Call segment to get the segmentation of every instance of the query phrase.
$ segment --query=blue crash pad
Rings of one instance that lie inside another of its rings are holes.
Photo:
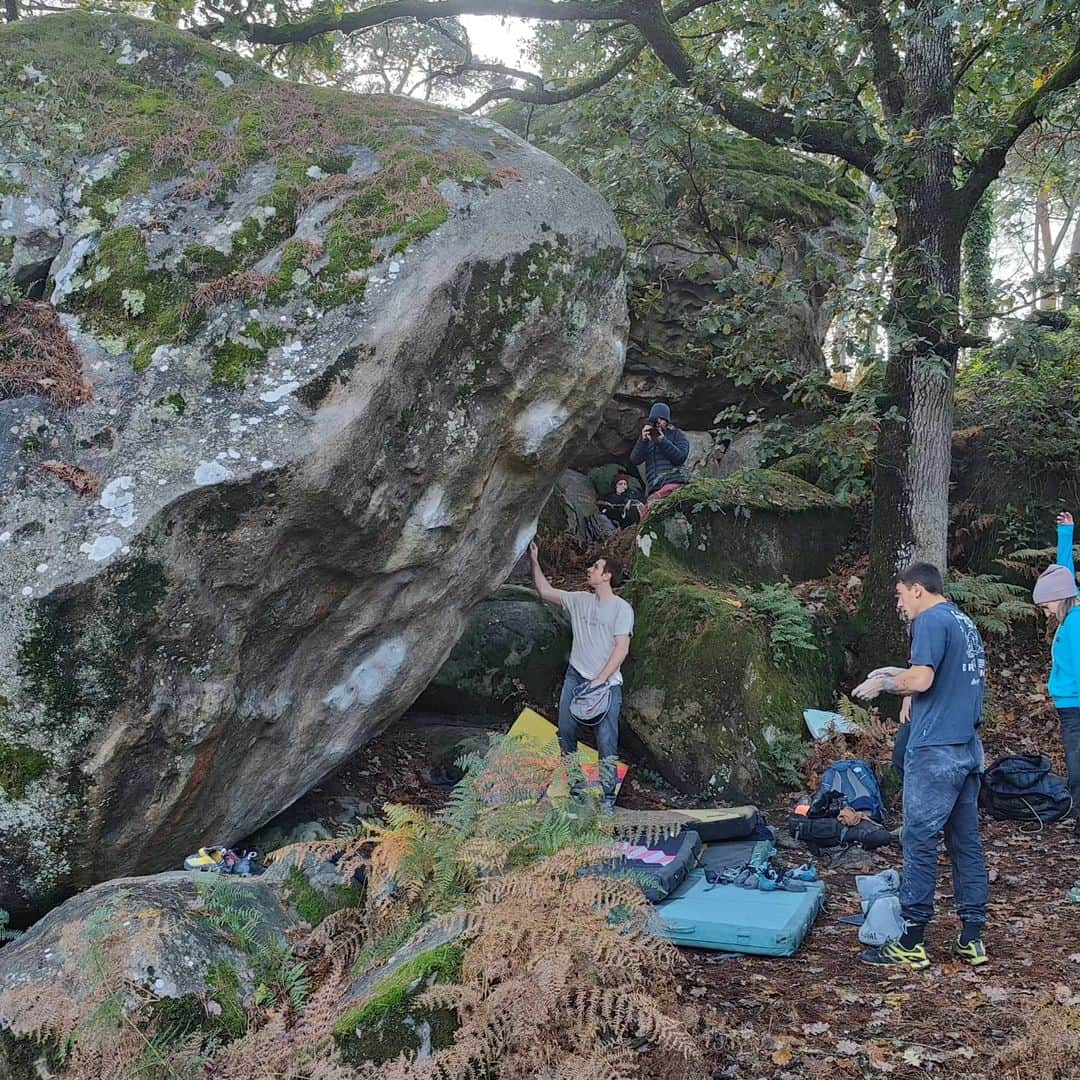
[[[655,905],[660,933],[676,944],[691,947],[773,956],[791,956],[797,951],[824,902],[825,887],[822,882],[809,882],[805,892],[793,893],[784,891],[764,892],[729,884],[710,886],[702,872],[696,871],[685,880],[671,898]]]

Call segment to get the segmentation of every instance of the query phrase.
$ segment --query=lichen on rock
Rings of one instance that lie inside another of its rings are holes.
[[[295,799],[413,702],[446,657],[474,604],[503,580],[531,537],[540,508],[573,446],[593,425],[621,370],[626,319],[622,240],[604,203],[551,159],[491,124],[403,98],[365,97],[280,82],[246,61],[158,23],[75,11],[0,27],[0,88],[2,107],[24,120],[0,133],[0,175],[6,178],[0,245],[7,270],[50,300],[79,356],[93,397],[72,409],[24,391],[0,397],[0,728],[1,907],[28,911],[103,877],[172,865],[199,840],[236,841]],[[42,467],[52,460],[94,480],[82,496]],[[43,78],[17,78],[28,62]],[[260,783],[236,784],[238,768]]]

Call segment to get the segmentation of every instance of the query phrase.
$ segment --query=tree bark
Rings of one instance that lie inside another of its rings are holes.
[[[7,22],[13,22],[19,20],[20,13],[18,0],[4,0],[5,6],[5,18]]]
[[[1049,194],[1046,188],[1040,185],[1036,197],[1037,252],[1041,248],[1043,261],[1043,272],[1049,274],[1054,269],[1054,248],[1051,230],[1049,203]],[[1036,293],[1041,294],[1037,307],[1044,309],[1053,309],[1057,304],[1051,284],[1048,280],[1041,287],[1036,285]]]
[[[932,134],[936,123],[945,122],[953,110],[953,31],[946,21],[937,19],[940,3],[927,3],[915,12],[905,49],[906,100],[919,150],[919,167],[889,190],[896,211],[893,287],[886,318],[889,346],[882,419],[875,470],[869,575],[865,584],[863,612],[871,662],[888,657],[893,664],[906,657],[906,635],[895,607],[893,576],[913,561],[926,561],[946,570],[954,379],[958,348],[962,223],[955,199],[953,146]]]

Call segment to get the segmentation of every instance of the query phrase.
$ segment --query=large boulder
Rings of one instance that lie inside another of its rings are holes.
[[[766,798],[774,788],[773,751],[804,732],[803,709],[831,707],[838,668],[837,647],[822,616],[803,608],[781,584],[786,577],[799,582],[823,575],[842,547],[849,525],[849,513],[827,494],[787,474],[763,470],[740,473],[726,480],[698,478],[654,507],[639,533],[630,594],[638,617],[624,694],[624,712],[629,738],[674,786],[691,794],[740,800]]]
[[[297,919],[282,902],[283,893],[260,878],[218,880],[211,876],[179,871],[157,875],[114,880],[99,884],[56,907],[16,941],[0,949],[0,1074],[11,1080],[33,1080],[50,1072],[37,1070],[36,1061],[55,1057],[55,1046],[33,1040],[42,1027],[75,1023],[90,1016],[107,994],[119,988],[126,994],[143,994],[161,1003],[161,1016],[179,1016],[182,1009],[206,1022],[209,1016],[202,1003],[216,998],[227,1023],[229,1008],[250,999],[256,983],[254,956],[270,939],[281,939]],[[226,929],[242,922],[251,929],[244,939]],[[163,1003],[177,1003],[171,1013]]]
[[[611,88],[572,102],[540,108],[510,102],[498,108],[497,118],[564,161],[576,173],[606,192],[631,241],[629,280],[631,320],[626,367],[594,438],[575,453],[572,467],[583,468],[624,457],[653,400],[666,400],[683,429],[711,429],[718,414],[731,406],[766,417],[793,411],[788,392],[794,381],[810,372],[825,373],[823,347],[841,288],[848,280],[866,235],[865,197],[858,185],[823,164],[738,134],[697,113],[677,151],[661,133],[670,119],[671,102],[645,95],[630,98]],[[649,169],[640,168],[643,154],[651,160]]]
[[[526,702],[546,710],[551,704],[565,670],[571,644],[570,625],[563,611],[543,602],[532,589],[506,585],[473,609],[464,633],[437,674],[417,703],[418,708],[444,713],[505,718],[515,715]]]
[[[711,581],[747,585],[788,580],[804,581],[824,576],[846,542],[851,524],[851,512],[832,496],[796,477],[776,470],[745,470],[723,479],[698,477],[654,507],[636,541],[643,556],[671,554],[683,565],[705,575]]]
[[[775,777],[770,769],[770,748],[780,739],[804,734],[803,709],[831,707],[836,666],[826,626],[813,626],[814,648],[783,657],[771,642],[767,620],[751,616],[732,590],[704,582],[669,557],[638,555],[629,596],[637,616],[630,663],[626,664],[623,714],[626,740],[678,790],[707,799],[760,801],[775,792]]]
[[[4,189],[0,256],[53,303],[0,309],[29,344],[1,349],[0,494],[0,907],[25,912],[105,877],[168,867],[199,841],[233,842],[270,818],[403,712],[438,672],[477,603],[502,582],[535,531],[538,514],[573,447],[590,434],[621,370],[626,318],[622,239],[604,202],[553,160],[491,123],[402,99],[358,96],[278,82],[242,59],[155,23],[70,12],[0,28],[6,126],[0,132]],[[31,206],[62,208],[61,221],[30,234]],[[44,374],[28,363],[34,357],[54,363]]]

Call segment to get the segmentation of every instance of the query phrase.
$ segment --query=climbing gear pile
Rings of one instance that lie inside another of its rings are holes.
[[[219,846],[201,847],[196,853],[185,858],[183,866],[185,870],[246,876],[252,874],[252,861],[257,858],[257,852],[251,851],[241,854],[231,849]]]

